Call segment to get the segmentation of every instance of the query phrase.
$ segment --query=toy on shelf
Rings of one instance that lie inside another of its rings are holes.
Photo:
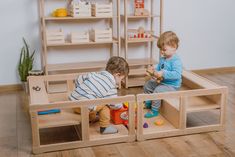
[[[52,14],[53,17],[67,17],[68,13],[67,15],[67,9],[65,8],[59,8],[55,10],[54,10]]]
[[[159,119],[155,121],[154,124],[158,126],[160,126],[164,124],[164,121],[161,119]]]
[[[73,17],[91,17],[91,3],[89,2],[74,0],[69,0],[68,5],[69,15]]]
[[[86,31],[82,32],[71,32],[70,37],[71,44],[72,43],[78,43],[85,42],[89,42],[89,33]]]
[[[92,16],[99,17],[105,16],[109,16],[112,17],[113,13],[112,7],[113,8],[111,1],[110,3],[106,4],[92,3]]]
[[[60,30],[47,30],[46,33],[47,44],[61,44],[65,43],[65,38],[64,33],[62,29],[58,29]]]
[[[137,16],[149,16],[149,11],[146,9],[144,9],[144,0],[135,0],[135,9],[134,7],[135,11],[134,9],[134,15]]]
[[[148,128],[148,124],[146,122],[143,124],[143,128]]]
[[[153,31],[147,31],[143,29],[145,28],[141,27],[137,28],[139,29],[128,29],[128,39],[131,40],[145,39],[149,39],[152,38],[153,34]]]
[[[113,29],[109,28],[105,30],[92,29],[90,32],[90,39],[96,42],[112,41],[112,30]]]
[[[60,113],[60,109],[50,109],[52,110],[39,111],[38,110],[38,115],[43,115],[56,113]]]

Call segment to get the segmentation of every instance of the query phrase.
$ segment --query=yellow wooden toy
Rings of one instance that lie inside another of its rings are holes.
[[[158,126],[165,124],[163,123],[165,122],[161,119],[157,120],[153,123]]]

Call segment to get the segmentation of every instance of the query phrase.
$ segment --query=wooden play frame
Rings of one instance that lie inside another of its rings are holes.
[[[156,94],[142,94],[122,96],[115,98],[101,99],[78,101],[69,101],[68,96],[74,88],[74,80],[80,74],[72,74],[37,76],[32,76],[28,77],[30,97],[29,109],[32,129],[33,153],[37,154],[40,153],[60,150],[69,149],[121,142],[131,142],[136,140],[141,141],[149,139],[182,135],[205,132],[212,131],[218,131],[225,128],[225,111],[227,100],[227,95],[228,91],[227,87],[220,86],[200,76],[188,71],[183,71],[183,86],[180,91],[160,93]],[[119,129],[119,134],[109,135],[100,135],[94,128],[99,126],[93,126],[89,124],[89,114],[88,107],[91,105],[97,105],[113,103],[122,103],[125,102],[129,102],[129,125],[128,129],[122,125],[115,126]],[[74,126],[77,134],[80,138],[80,140],[42,145],[40,142],[40,129],[58,127],[64,127],[66,126]],[[193,127],[188,128],[186,125],[187,113],[196,112],[207,111],[210,110],[219,110],[219,124],[206,125]],[[152,119],[148,120],[149,128],[143,128],[144,118],[144,101],[149,100],[154,100],[158,99],[163,99],[159,118],[165,121],[163,125],[158,127],[152,125]],[[65,80],[66,90],[64,91],[51,91],[49,87],[51,82],[61,82]],[[42,110],[55,109],[61,109],[61,113],[57,114],[39,116],[37,112]],[[81,107],[81,116],[71,112],[72,108]],[[137,121],[136,132],[135,130],[135,104],[137,104]],[[39,87],[41,91],[36,91],[37,87]]]
[[[154,94],[137,94],[137,113],[138,117],[137,124],[137,140],[141,141],[149,139],[174,136],[205,132],[212,131],[218,131],[224,129],[225,123],[225,110],[227,98],[228,89],[224,86],[220,86],[200,76],[188,71],[183,71],[183,85],[180,91],[173,92],[169,92]],[[211,110],[219,110],[219,123],[210,125],[209,124],[200,126],[186,127],[187,113],[207,111]],[[144,113],[147,112],[143,109],[144,107],[144,101],[149,100],[155,100],[157,99],[162,100],[162,105],[160,111],[160,115],[153,120],[144,118]],[[161,126],[155,126],[153,122],[160,119],[165,120],[164,124]],[[148,128],[143,128],[143,124],[146,122],[149,126]]]
[[[60,150],[77,148],[98,145],[114,143],[123,142],[128,142],[135,141],[136,138],[135,133],[134,115],[135,111],[134,107],[135,101],[135,95],[120,96],[116,98],[110,98],[89,100],[79,101],[68,101],[68,95],[74,88],[74,81],[78,74],[67,74],[65,75],[35,76],[31,76],[28,78],[30,95],[29,109],[31,121],[32,133],[32,148],[34,154]],[[117,134],[106,135],[102,135],[96,130],[100,127],[95,124],[89,124],[89,114],[88,107],[91,105],[97,105],[115,103],[123,103],[128,101],[129,105],[129,122],[128,129],[123,125],[115,125],[119,131]],[[77,134],[80,140],[58,143],[49,144],[43,145],[40,142],[40,129],[59,127],[64,127],[67,126],[74,126]],[[49,87],[49,81],[66,81],[67,91],[63,92],[50,92]],[[37,115],[38,111],[48,110],[51,109],[59,109],[62,111],[59,113],[47,115]],[[71,109],[81,107],[81,115],[75,114]]]

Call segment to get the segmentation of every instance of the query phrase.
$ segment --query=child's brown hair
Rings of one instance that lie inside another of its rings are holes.
[[[175,33],[171,31],[167,31],[162,34],[160,36],[158,40],[157,45],[159,49],[163,49],[165,45],[166,46],[167,45],[173,47],[177,49],[179,44],[179,39]]]
[[[129,72],[129,66],[125,59],[121,57],[116,56],[112,56],[114,57],[111,57],[108,61],[106,65],[106,71],[110,72],[111,74],[120,73],[121,75],[128,76]]]

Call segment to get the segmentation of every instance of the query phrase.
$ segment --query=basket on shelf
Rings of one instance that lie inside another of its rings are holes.
[[[91,40],[96,42],[99,41],[112,41],[112,30],[113,29],[109,28],[105,30],[92,29],[90,32],[90,38]]]
[[[97,16],[95,17],[104,16],[112,16],[113,14],[113,9],[112,11],[113,6],[112,8],[112,3],[104,4],[94,3],[90,6],[92,6],[92,16]]]
[[[46,33],[47,44],[61,44],[65,43],[65,38],[64,33],[62,29],[58,29],[60,30],[47,30]]]
[[[71,43],[78,43],[85,42],[89,42],[89,33],[87,31],[81,32],[83,31],[79,32],[72,32],[71,31],[70,38]]]
[[[84,2],[80,1],[78,2],[70,1],[68,6],[69,10],[69,12],[70,16],[75,17],[91,17],[91,3],[89,2]]]

